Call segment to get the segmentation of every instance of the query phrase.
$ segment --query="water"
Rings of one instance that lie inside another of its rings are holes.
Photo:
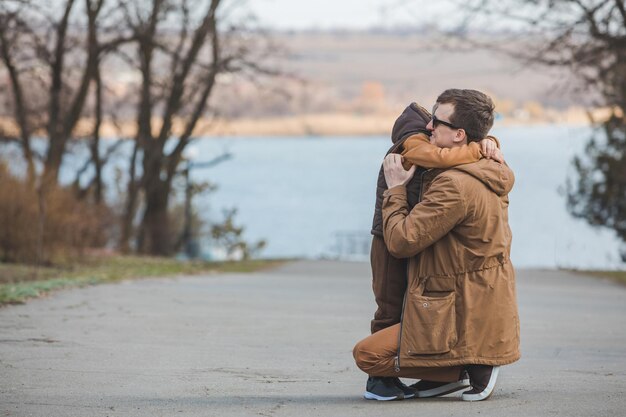
[[[193,181],[208,181],[218,184],[218,191],[194,198],[194,205],[206,222],[222,220],[224,208],[238,208],[236,223],[245,226],[245,239],[252,241],[266,238],[268,245],[260,255],[267,257],[333,257],[340,253],[355,252],[354,258],[367,260],[377,176],[382,159],[390,144],[389,137],[339,137],[333,138],[208,138],[194,142],[198,162],[209,160],[225,151],[232,152],[233,158],[212,168],[192,170]],[[512,259],[517,267],[619,268],[624,266],[619,257],[619,240],[611,230],[593,228],[581,220],[572,218],[566,211],[564,196],[559,192],[571,170],[570,163],[572,156],[582,152],[591,130],[583,127],[555,126],[523,127],[497,128],[492,132],[500,138],[507,161],[516,174],[516,184],[510,195],[510,222],[513,233]],[[78,157],[68,157],[62,172],[63,182],[73,181],[74,168],[81,165]],[[115,169],[109,164],[104,174],[109,185],[109,198],[114,197]],[[115,166],[126,165],[130,146],[120,148]]]
[[[197,197],[196,204],[206,218],[219,219],[222,207],[235,207],[239,209],[236,221],[246,226],[245,236],[250,240],[267,239],[269,243],[262,255],[272,257],[320,257],[337,255],[339,245],[347,243],[337,238],[339,234],[348,233],[356,237],[357,245],[367,246],[373,211],[376,179],[383,156],[391,143],[387,137],[349,138],[271,138],[208,139],[197,142],[198,160],[209,159],[225,150],[232,151],[234,158],[210,170],[192,172],[195,179],[208,179],[219,184],[219,189],[210,195]],[[619,241],[611,230],[591,228],[584,221],[572,218],[566,211],[564,196],[558,191],[564,187],[572,156],[582,151],[591,131],[587,128],[562,126],[540,126],[536,127],[515,127],[495,129],[493,133],[500,138],[507,161],[516,174],[516,184],[510,196],[510,222],[513,233],[512,259],[517,267],[616,268],[620,266]],[[367,259],[367,253],[362,251],[362,259]]]

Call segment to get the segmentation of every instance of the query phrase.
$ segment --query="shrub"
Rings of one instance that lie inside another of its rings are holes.
[[[98,205],[77,198],[70,188],[58,187],[48,189],[46,193],[39,192],[37,188],[12,174],[4,163],[0,163],[0,260],[7,262],[42,263],[61,263],[80,256],[90,248],[102,247],[108,243],[113,217],[109,208],[102,204]]]

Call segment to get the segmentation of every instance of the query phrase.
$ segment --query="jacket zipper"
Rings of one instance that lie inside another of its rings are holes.
[[[421,173],[421,181],[420,192],[418,200],[418,203],[421,202],[423,196],[423,192],[424,186],[423,188],[424,182],[424,176],[431,171],[432,171],[432,167],[431,169],[428,169]]]
[[[400,358],[399,360],[400,353],[402,332],[403,322],[404,313],[408,290],[408,282],[409,266],[409,262],[407,261],[406,269],[407,285],[407,289],[404,295],[402,309],[401,313],[399,333],[398,337],[398,341],[397,354],[394,361],[394,372],[400,372]],[[418,199],[418,204],[422,200],[424,185],[424,175],[433,169],[428,169],[421,173],[420,191]]]
[[[400,354],[400,347],[402,332],[404,310],[406,302],[407,295],[407,291],[405,291],[405,295],[404,295],[402,308],[400,322],[400,327],[398,337],[398,343],[397,354],[395,358],[395,366],[394,368],[395,372],[400,372],[400,362],[399,358]],[[407,263],[407,279],[408,277],[408,261]]]

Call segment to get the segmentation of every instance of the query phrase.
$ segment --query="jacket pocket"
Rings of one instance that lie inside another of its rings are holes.
[[[410,294],[408,302],[411,313],[407,318],[408,320],[404,325],[405,334],[403,335],[408,355],[433,354],[448,353],[457,342],[455,302],[455,293],[451,292],[442,297],[436,297]]]

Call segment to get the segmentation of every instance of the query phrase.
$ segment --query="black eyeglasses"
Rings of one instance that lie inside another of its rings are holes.
[[[432,121],[433,129],[437,127],[440,124],[442,124],[450,128],[455,129],[463,129],[454,125],[449,122],[444,121],[439,119],[433,114],[432,117]]]

